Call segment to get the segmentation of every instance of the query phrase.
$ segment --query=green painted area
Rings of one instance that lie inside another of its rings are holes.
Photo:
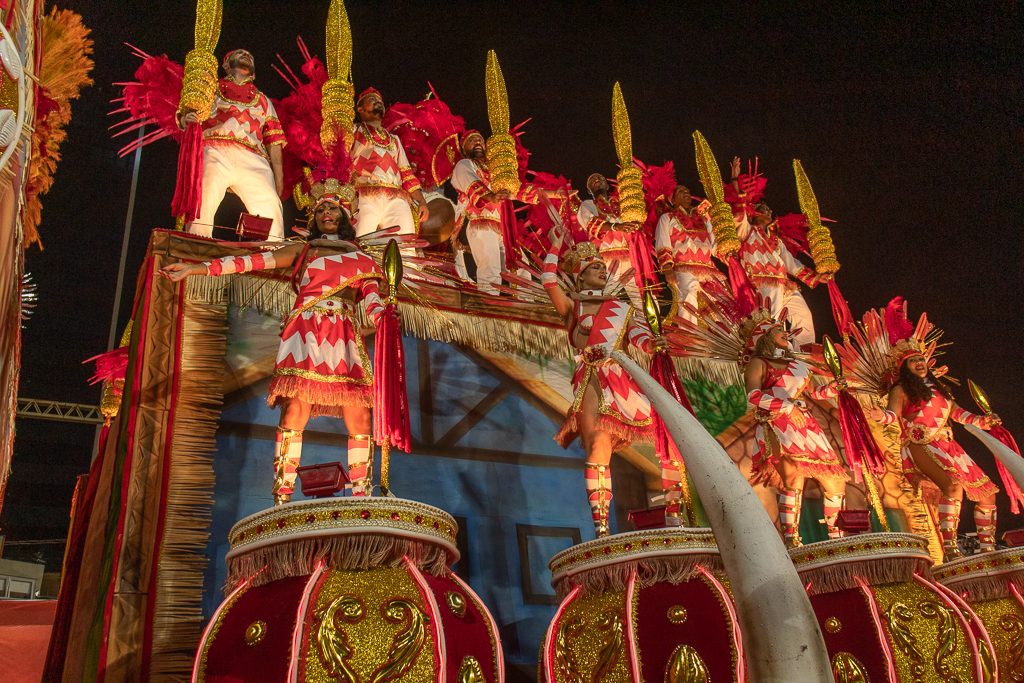
[[[697,418],[714,437],[718,435],[746,413],[748,407],[746,393],[741,384],[724,386],[703,378],[682,380],[684,387]]]

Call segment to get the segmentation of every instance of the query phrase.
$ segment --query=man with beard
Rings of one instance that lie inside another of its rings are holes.
[[[698,304],[698,293],[702,291],[702,283],[714,280],[726,286],[725,279],[712,260],[715,245],[708,221],[700,206],[694,209],[691,194],[687,187],[679,184],[673,192],[669,209],[659,217],[655,233],[655,246],[659,264],[676,294],[678,303],[686,303],[695,308]],[[693,320],[693,315],[687,307],[680,306],[678,314]]]
[[[486,159],[486,143],[481,133],[471,129],[463,134],[461,141],[463,157],[455,166],[451,181],[453,186],[459,193],[459,203],[467,219],[466,235],[476,267],[476,279],[479,289],[488,294],[498,294],[495,286],[500,284],[504,260],[504,252],[501,223],[501,203],[511,197],[506,190],[493,191],[490,186],[490,172]],[[531,185],[523,184],[515,199],[529,203],[538,203],[537,190]],[[453,244],[457,236],[452,235]]]
[[[620,275],[631,267],[629,248],[627,240],[627,227],[620,218],[618,203],[611,198],[609,182],[601,173],[593,173],[588,177],[586,186],[592,198],[582,202],[577,212],[578,223],[590,236],[591,240],[596,246],[611,275]]]
[[[354,128],[351,152],[352,162],[352,180],[357,192],[355,227],[358,237],[382,229],[398,226],[400,234],[416,233],[413,211],[418,211],[418,221],[426,220],[429,214],[424,196],[400,140],[381,125],[386,110],[380,92],[374,88],[368,88],[360,94],[355,106],[360,121]]]
[[[226,74],[219,82],[212,115],[203,123],[203,181],[200,214],[188,227],[189,232],[210,238],[216,213],[226,191],[230,190],[240,198],[248,213],[272,219],[270,238],[278,241],[284,237],[282,206],[280,196],[284,190],[282,150],[286,140],[272,103],[254,84],[254,58],[247,50],[237,49],[225,54],[222,66]],[[196,112],[183,112],[180,123],[183,127],[200,119]]]

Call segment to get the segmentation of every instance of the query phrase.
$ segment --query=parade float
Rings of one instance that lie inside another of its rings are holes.
[[[178,171],[167,224],[152,231],[121,346],[103,357],[105,425],[88,484],[71,525],[68,557],[46,675],[47,681],[507,681],[539,677],[551,683],[590,681],[995,681],[998,668],[1014,671],[1019,603],[1012,550],[932,566],[951,552],[949,518],[933,483],[909,483],[898,414],[887,423],[888,397],[862,363],[879,331],[854,322],[835,280],[840,265],[802,163],[793,160],[801,213],[776,220],[763,204],[764,179],[753,169],[723,178],[705,136],[694,132],[695,158],[707,200],[694,206],[670,173],[634,159],[622,87],[612,88],[612,136],[619,168],[616,192],[601,173],[588,178],[589,201],[560,177],[530,168],[495,52],[481,62],[491,136],[470,130],[437,96],[385,106],[383,93],[353,81],[351,28],[341,0],[329,2],[324,61],[302,42],[303,66],[278,65],[290,95],[272,100],[255,87],[253,54],[234,49],[217,62],[223,3],[198,2],[193,47],[181,64],[137,50],[142,63],[116,103],[119,134],[139,134],[123,151],[169,138],[180,144]],[[486,260],[505,264],[498,282],[472,281],[449,249],[463,224],[496,249]],[[842,342],[819,346],[797,283],[827,286]],[[654,226],[668,213],[679,231],[703,232],[701,247],[664,260],[654,252]],[[291,231],[257,208],[270,191],[307,212],[305,225]],[[209,203],[232,186],[247,209],[227,234]],[[924,336],[905,335],[889,347],[930,355]],[[231,178],[211,171],[213,157],[247,170]],[[999,420],[989,413],[964,419],[990,430]],[[325,490],[306,484],[318,472],[336,477]],[[665,285],[667,267],[693,275]],[[459,175],[458,203],[441,196]]]

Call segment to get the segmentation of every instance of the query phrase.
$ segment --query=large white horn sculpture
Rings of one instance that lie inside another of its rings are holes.
[[[743,635],[744,648],[751,681],[759,683],[820,683],[834,680],[829,657],[809,599],[777,531],[751,487],[719,444],[694,417],[637,364],[622,352],[614,352],[613,357],[632,376],[658,412],[682,455],[709,519],[731,586]]]
[[[1024,488],[1024,459],[1010,448],[984,430],[969,424],[964,427],[983,443],[1010,473],[1020,488]]]

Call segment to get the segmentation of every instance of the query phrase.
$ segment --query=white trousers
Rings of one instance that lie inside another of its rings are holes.
[[[691,322],[697,322],[696,316],[684,304],[688,304],[696,309],[698,305],[698,293],[702,291],[701,282],[690,273],[680,270],[674,270],[672,274],[674,278],[674,284],[678,301],[678,315],[682,318]]]
[[[771,303],[771,312],[773,317],[778,319],[783,309],[786,309],[791,328],[800,330],[793,340],[794,346],[797,350],[808,344],[814,343],[815,339],[814,327],[811,313],[799,289],[789,289],[783,286],[761,285],[756,288],[762,297],[766,297]]]
[[[415,225],[411,207],[408,201],[402,197],[390,196],[385,194],[361,193],[358,196],[357,210],[355,218],[355,230],[358,237],[383,229],[398,226],[400,234],[415,234]]]
[[[227,190],[231,190],[241,199],[248,213],[272,219],[270,239],[279,240],[284,239],[282,204],[277,194],[273,171],[267,159],[237,144],[204,145],[203,156],[203,187],[200,214],[188,228],[189,232],[208,237],[212,237],[212,228],[217,210]]]
[[[489,294],[498,294],[495,285],[500,285],[504,261],[504,253],[502,235],[493,230],[485,228],[474,228],[471,224],[467,229],[467,237],[476,267],[476,280],[479,290]]]

